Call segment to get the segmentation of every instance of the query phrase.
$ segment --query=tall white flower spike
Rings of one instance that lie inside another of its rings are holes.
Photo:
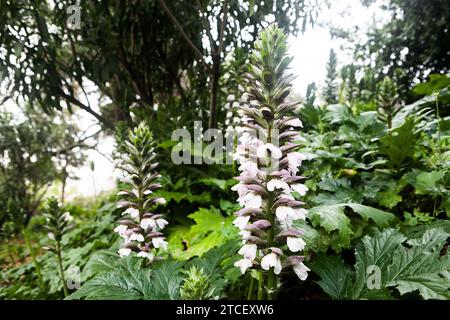
[[[294,221],[306,219],[307,210],[301,207],[303,203],[295,199],[294,195],[304,197],[309,188],[303,183],[303,177],[297,175],[300,166],[307,156],[297,151],[299,145],[294,142],[301,140],[298,130],[303,126],[297,115],[297,102],[291,102],[286,99],[290,93],[292,77],[286,72],[291,58],[287,56],[286,37],[280,29],[273,25],[265,30],[255,44],[255,51],[250,58],[249,72],[246,77],[247,81],[244,95],[247,99],[247,104],[239,106],[239,113],[241,117],[241,125],[237,132],[243,133],[239,139],[234,158],[239,164],[239,184],[232,188],[239,196],[237,201],[243,209],[236,212],[237,217],[233,223],[240,231],[243,241],[243,246],[238,252],[243,258],[234,264],[244,273],[250,268],[259,268],[267,279],[268,297],[272,298],[277,289],[277,275],[287,266],[291,267],[301,280],[305,280],[309,269],[302,263],[284,263],[294,257],[296,262],[304,260],[301,256],[289,256],[293,252],[302,252],[306,245],[301,236],[301,231],[294,229]]]

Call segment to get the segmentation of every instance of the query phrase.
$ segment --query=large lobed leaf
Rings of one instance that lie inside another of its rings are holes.
[[[345,208],[349,207],[362,218],[362,220],[366,222],[373,221],[378,228],[385,228],[394,224],[396,220],[395,215],[372,207],[354,203],[343,203],[331,205],[319,206],[309,209],[309,213],[308,216],[314,227],[321,226],[326,232],[331,233],[337,230],[341,241],[341,247],[345,247],[349,245],[355,233],[354,226],[352,225],[352,221],[345,213]]]
[[[318,255],[311,269],[321,277],[319,284],[325,292],[329,294],[333,299],[383,299],[392,298],[393,289],[395,289],[402,295],[416,292],[425,299],[450,299],[450,257],[443,249],[450,234],[439,228],[433,228],[425,231],[420,238],[407,239],[404,235],[394,229],[388,229],[374,237],[365,236],[356,247],[355,253],[356,261],[354,273],[339,257],[329,257],[325,255]],[[375,266],[380,272],[380,287],[371,290],[367,284],[369,276],[368,269]]]

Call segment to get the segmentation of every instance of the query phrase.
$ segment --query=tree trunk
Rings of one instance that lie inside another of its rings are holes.
[[[211,76],[210,99],[210,115],[208,128],[216,128],[217,124],[217,118],[218,96],[219,83],[220,73],[220,55],[214,53],[212,57],[213,63],[211,72]]]

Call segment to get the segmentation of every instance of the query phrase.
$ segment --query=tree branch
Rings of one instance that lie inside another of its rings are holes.
[[[114,130],[114,126],[113,123],[108,120],[101,115],[97,113],[88,106],[87,106],[72,96],[67,94],[63,91],[59,90],[61,96],[67,100],[69,102],[77,106],[81,109],[84,110],[93,116],[103,124],[107,127],[112,130]]]
[[[193,50],[195,54],[202,64],[208,69],[209,69],[209,65],[205,62],[203,55],[191,40],[184,30],[180,23],[179,23],[166,4],[164,0],[158,0],[163,9],[169,17],[172,22],[177,30],[179,31],[181,35],[187,43]]]
[[[209,21],[207,18],[206,13],[205,15],[203,11],[199,0],[195,0],[197,8],[201,13],[202,23],[209,40],[211,49],[211,55],[215,53],[216,52],[216,48],[214,40],[211,33]]]
[[[228,7],[228,1],[226,0],[224,0],[223,9],[223,17],[221,23],[220,31],[219,36],[219,44],[217,52],[220,57],[221,52],[222,54],[224,39],[224,33],[225,25],[227,21]]]

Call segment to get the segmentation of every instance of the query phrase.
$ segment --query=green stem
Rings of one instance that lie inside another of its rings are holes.
[[[261,273],[258,281],[258,285],[257,300],[264,300],[264,289],[263,291],[264,286],[263,284],[264,278],[262,274]]]
[[[276,299],[277,283],[277,276],[274,272],[274,270],[273,268],[269,270],[268,277],[268,300],[274,300]]]
[[[250,285],[248,290],[247,299],[248,300],[252,300],[254,288],[255,280],[256,279],[252,277],[251,280]]]
[[[441,132],[440,128],[441,123],[440,112],[439,108],[438,97],[439,96],[437,93],[435,101],[436,112],[438,120],[437,127],[437,149],[439,162],[439,166],[441,169],[442,165],[441,148]]]
[[[56,243],[56,248],[58,261],[61,278],[61,279],[63,283],[64,296],[67,297],[69,294],[67,285],[65,277],[64,272],[62,261],[61,250],[60,242],[58,240]]]

